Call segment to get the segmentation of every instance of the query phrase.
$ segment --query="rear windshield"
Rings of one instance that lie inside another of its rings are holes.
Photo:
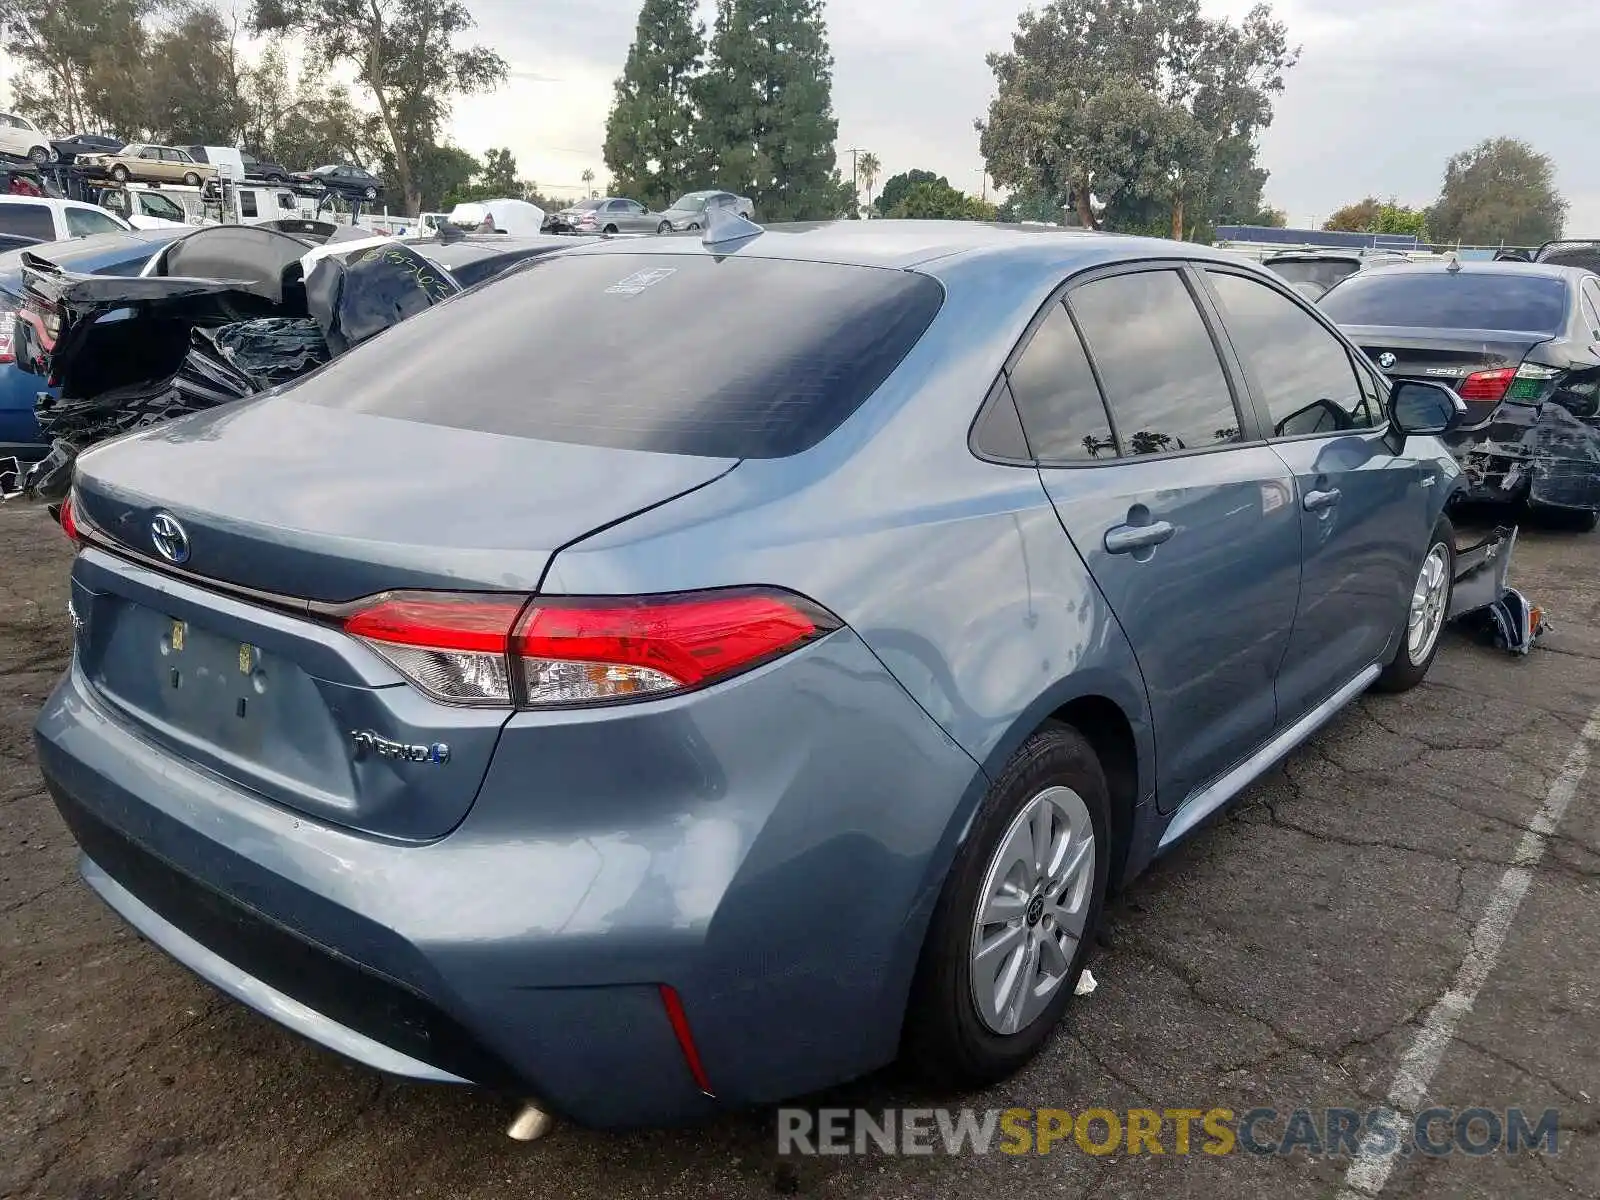
[[[1360,273],[1339,284],[1320,301],[1320,307],[1336,323],[1352,325],[1517,331],[1556,333],[1565,326],[1567,289],[1564,280],[1509,271],[1491,273],[1402,270]]]
[[[1296,261],[1274,262],[1266,264],[1270,269],[1291,284],[1307,283],[1329,288],[1358,269],[1358,264],[1339,260]]]
[[[543,258],[410,319],[329,364],[295,395],[316,405],[452,427],[596,446],[721,457],[779,458],[813,446],[841,423],[882,383],[924,332],[942,303],[942,287],[926,276],[879,268],[735,257],[606,253]]]

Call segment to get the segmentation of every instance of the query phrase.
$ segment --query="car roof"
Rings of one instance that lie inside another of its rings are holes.
[[[488,234],[469,236],[443,243],[429,239],[418,239],[400,243],[408,246],[424,257],[446,268],[462,265],[505,254],[514,254],[538,249],[562,250],[601,241],[600,237],[585,238],[554,234],[522,235]]]
[[[1419,273],[1452,274],[1538,276],[1561,279],[1572,282],[1594,273],[1583,268],[1546,264],[1506,261],[1475,261],[1449,262],[1429,261],[1375,266],[1361,274],[1367,277],[1385,276],[1400,273],[1415,274]]]
[[[1032,261],[1049,269],[1087,266],[1097,262],[1172,257],[1203,259],[1249,268],[1256,266],[1242,256],[1194,243],[1184,243],[1058,227],[1029,227],[984,222],[885,220],[776,224],[741,242],[709,246],[698,237],[666,237],[628,240],[613,239],[573,249],[575,254],[612,253],[631,255],[698,255],[800,260],[905,269],[941,260],[987,258]]]

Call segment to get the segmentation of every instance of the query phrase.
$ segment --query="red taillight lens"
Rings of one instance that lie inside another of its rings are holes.
[[[510,705],[511,692],[507,653],[510,635],[517,617],[527,601],[526,597],[414,592],[394,592],[375,597],[345,619],[344,631],[365,641],[426,694],[449,703]]]
[[[1467,376],[1456,390],[1463,400],[1474,401],[1499,401],[1504,397],[1516,375],[1515,367],[1475,372]]]
[[[16,317],[16,311],[8,308],[0,308],[0,364],[8,364],[15,362],[14,351],[14,324]]]
[[[63,501],[59,513],[59,524],[66,537],[76,545],[81,544],[82,539],[74,511],[75,507],[73,496],[70,492]]]
[[[744,589],[626,598],[545,598],[418,592],[392,592],[363,603],[343,621],[344,631],[365,641],[424,692],[445,702],[536,707],[605,703],[662,695],[712,683],[785,654],[839,627],[838,620],[806,599],[774,589]]]
[[[532,705],[604,702],[701,686],[772,659],[838,627],[837,621],[807,600],[777,591],[741,589],[733,591],[622,599],[536,599],[513,635],[513,653],[519,658],[523,676],[523,702]]]

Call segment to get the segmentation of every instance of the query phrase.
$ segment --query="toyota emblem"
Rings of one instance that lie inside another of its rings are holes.
[[[190,545],[187,533],[177,519],[169,513],[159,512],[152,518],[150,528],[153,545],[160,557],[175,565],[185,563],[190,555]]]
[[[1377,359],[1378,364],[1383,370],[1387,371],[1393,368],[1396,363],[1396,356],[1392,353],[1388,352],[1384,352]]]

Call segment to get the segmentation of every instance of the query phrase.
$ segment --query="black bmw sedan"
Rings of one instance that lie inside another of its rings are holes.
[[[1318,304],[1389,376],[1447,383],[1469,407],[1462,428],[1447,439],[1471,481],[1468,499],[1522,503],[1581,530],[1594,529],[1600,509],[1600,275],[1580,268],[1508,261],[1464,263],[1453,261],[1369,269],[1345,278],[1325,294]]]

